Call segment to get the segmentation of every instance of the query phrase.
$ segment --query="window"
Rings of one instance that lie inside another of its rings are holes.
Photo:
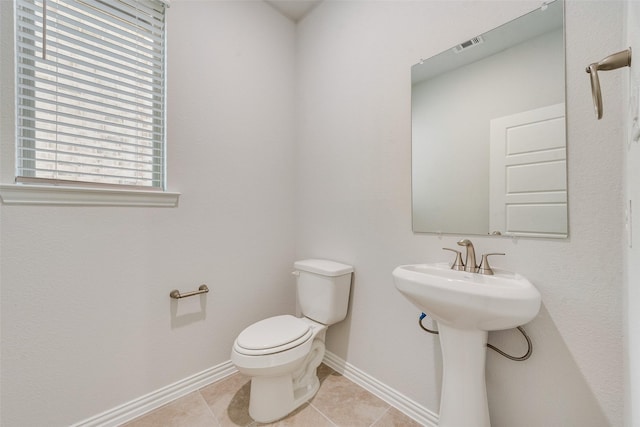
[[[17,114],[16,181],[20,183],[49,183],[129,186],[165,190],[165,0],[16,0],[16,74]]]

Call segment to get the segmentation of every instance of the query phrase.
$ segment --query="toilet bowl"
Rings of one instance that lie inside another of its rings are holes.
[[[325,351],[325,335],[328,326],[343,320],[346,316],[353,268],[347,265],[325,260],[307,260],[295,262],[297,281],[298,299],[303,317],[298,318],[291,315],[281,315],[262,320],[244,329],[235,340],[230,358],[239,371],[251,378],[249,413],[254,420],[265,423],[271,422],[284,417],[314,396],[320,386],[316,371],[323,359]]]
[[[324,344],[325,326],[304,318],[298,318],[288,315],[282,315],[263,320],[245,329],[235,341],[232,354],[232,361],[242,374],[252,377],[251,386],[249,412],[253,419],[260,422],[270,422],[284,417],[313,396],[319,388],[319,382],[315,371],[322,361],[325,350]],[[258,345],[265,341],[265,337],[273,338],[273,344]],[[259,337],[263,336],[255,341],[250,340]]]

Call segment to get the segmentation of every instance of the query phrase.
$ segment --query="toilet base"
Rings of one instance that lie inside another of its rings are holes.
[[[318,390],[320,385],[316,370],[322,361],[325,351],[324,342],[317,340],[313,342],[311,350],[298,370],[288,374],[273,377],[263,376],[254,376],[251,380],[251,386],[249,408],[249,414],[256,421],[263,423],[269,423],[285,417],[314,396]]]
[[[251,392],[249,410],[250,416],[256,421],[263,423],[270,423],[285,417],[314,396],[318,390],[320,383],[316,376],[314,384],[298,396],[293,392],[291,376],[283,376],[274,378],[264,378],[254,377],[251,381]]]

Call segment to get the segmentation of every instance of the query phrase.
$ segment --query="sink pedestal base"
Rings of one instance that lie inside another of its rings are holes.
[[[486,347],[488,332],[479,330],[462,330],[438,323],[438,327],[443,357],[443,369],[442,392],[438,427],[490,427],[489,413],[487,399],[485,373]]]

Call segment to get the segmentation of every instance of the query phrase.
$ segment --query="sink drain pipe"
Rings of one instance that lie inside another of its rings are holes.
[[[487,342],[487,347],[495,351],[501,355],[511,360],[516,361],[522,361],[526,360],[531,356],[533,348],[531,340],[522,327],[518,326],[516,329],[523,335],[527,342],[527,351],[524,355],[519,357],[510,355],[503,351],[488,343]],[[430,329],[423,325],[423,321],[427,314],[422,312],[419,318],[418,322],[420,327],[425,331],[432,334],[439,334],[439,331]]]

